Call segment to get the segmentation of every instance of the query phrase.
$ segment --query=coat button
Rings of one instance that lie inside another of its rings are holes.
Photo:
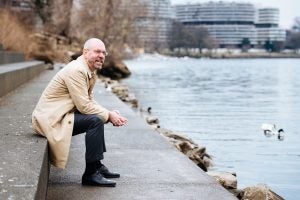
[[[71,124],[71,121],[68,121],[69,124]]]

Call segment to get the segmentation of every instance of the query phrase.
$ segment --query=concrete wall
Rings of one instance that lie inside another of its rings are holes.
[[[0,97],[6,94],[15,89],[22,84],[28,81],[39,74],[40,73],[45,70],[44,63],[42,62],[35,61],[33,62],[27,62],[21,63],[25,66],[18,66],[18,68],[14,68],[13,64],[2,66],[0,66]]]
[[[23,53],[13,52],[1,51],[0,49],[0,64],[14,63],[17,62],[23,62],[25,58],[24,59],[24,55]]]

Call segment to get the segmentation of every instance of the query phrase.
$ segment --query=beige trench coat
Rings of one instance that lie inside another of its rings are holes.
[[[74,122],[74,111],[77,110],[83,114],[96,114],[101,118],[104,123],[108,121],[108,110],[99,105],[93,98],[92,90],[96,80],[96,75],[91,72],[83,56],[81,56],[76,60],[71,62],[56,74],[50,82],[42,94],[32,114],[32,124],[35,131],[40,134],[46,137],[48,141],[50,149],[50,162],[55,166],[61,168],[65,168],[68,158],[72,134]]]

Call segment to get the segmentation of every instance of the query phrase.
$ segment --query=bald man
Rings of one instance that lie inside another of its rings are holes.
[[[85,185],[115,187],[116,183],[107,178],[119,178],[120,174],[109,171],[101,162],[103,155],[106,151],[104,135],[104,124],[109,122],[116,126],[122,126],[127,123],[127,119],[120,114],[117,110],[110,111],[100,105],[94,100],[92,91],[96,81],[96,70],[101,70],[107,54],[105,46],[103,42],[96,38],[91,38],[85,42],[83,49],[83,54],[75,60],[71,62],[56,74],[45,89],[34,110],[32,116],[32,124],[35,131],[47,138],[49,144],[50,154],[50,162],[55,166],[61,168],[65,168],[67,162],[71,141],[71,137],[85,132],[86,155],[85,153],[86,166],[85,171],[82,177],[82,184]]]

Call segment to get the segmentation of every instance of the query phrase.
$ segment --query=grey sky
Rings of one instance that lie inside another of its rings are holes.
[[[300,17],[300,1],[298,0],[223,0],[221,1],[227,2],[225,1],[234,2],[245,2],[252,3],[259,7],[275,7],[280,9],[280,21],[279,23],[282,28],[287,28],[287,29],[291,27],[294,21],[295,17]],[[181,4],[190,2],[191,3],[199,3],[211,1],[214,2],[219,2],[220,0],[170,0],[172,4]]]

